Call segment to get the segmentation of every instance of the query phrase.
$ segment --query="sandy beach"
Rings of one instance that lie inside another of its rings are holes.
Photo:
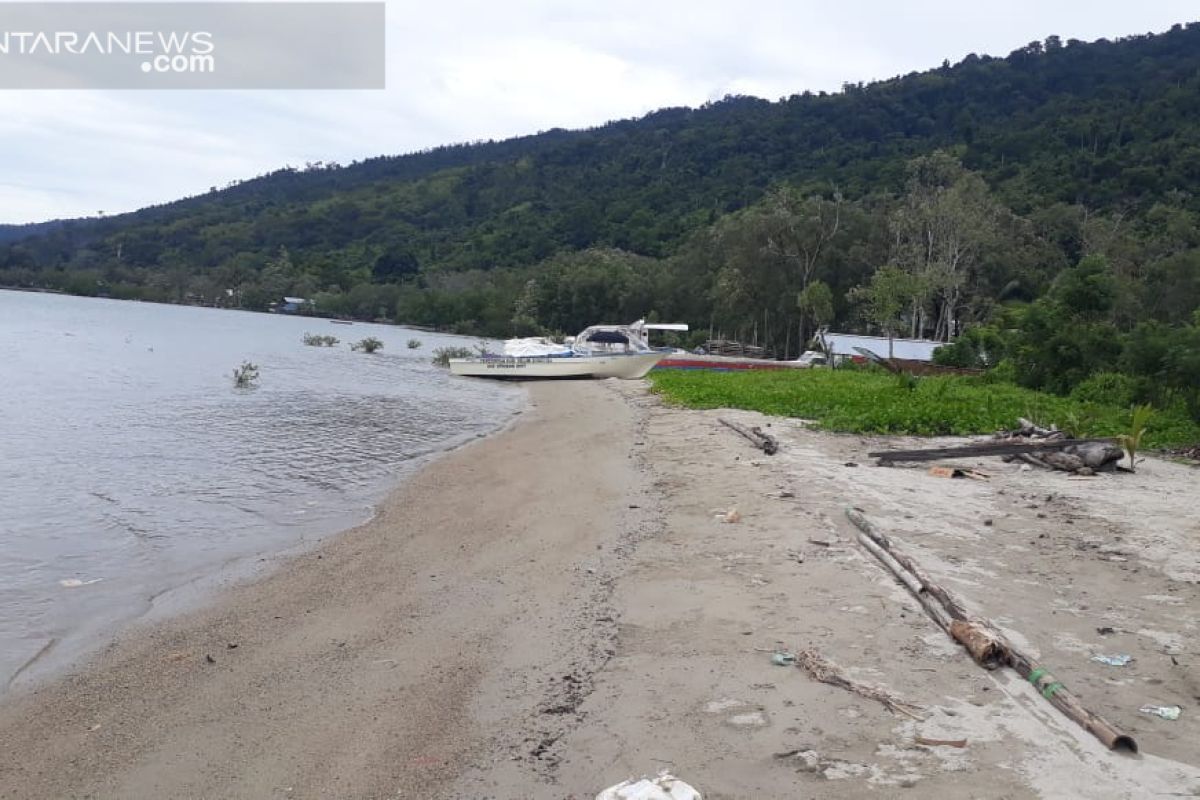
[[[623,779],[669,768],[712,799],[811,797],[1128,798],[1200,794],[1200,658],[1195,644],[1200,574],[1193,468],[1150,458],[1133,474],[1080,480],[984,458],[961,463],[990,473],[988,481],[935,479],[922,466],[877,468],[865,453],[914,441],[820,433],[795,420],[664,408],[639,380],[531,384],[531,409],[510,429],[439,458],[393,492],[372,520],[183,616],[130,629],[69,673],[0,699],[0,798],[590,798]],[[942,632],[895,580],[858,546],[843,510],[856,505],[968,604],[1045,662],[1088,706],[1137,737],[1142,755],[1115,755],[1056,711],[1011,670],[984,672]],[[921,709],[917,720],[771,661],[773,650],[812,648],[857,680],[881,686]],[[782,443],[779,455],[766,457],[716,421],[722,415],[771,428]],[[1138,712],[1146,704],[1182,706],[1175,722]],[[1106,667],[1091,655],[1132,654],[1126,667]],[[965,740],[965,747],[918,744],[916,738]]]

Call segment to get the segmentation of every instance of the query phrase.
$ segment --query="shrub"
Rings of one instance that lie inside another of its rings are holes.
[[[1070,397],[1078,402],[1129,408],[1136,398],[1137,390],[1136,379],[1124,374],[1109,372],[1101,372],[1093,375],[1080,382],[1071,392]]]
[[[324,335],[305,333],[303,337],[304,344],[309,346],[324,347],[333,347],[341,341],[336,337],[331,335]]]
[[[407,348],[411,350],[419,349],[422,345],[422,342],[419,340],[414,338],[407,341]]]
[[[933,355],[933,362],[939,365],[963,368],[989,368],[997,365],[1006,354],[1007,349],[1003,336],[991,327],[975,327],[967,330],[955,340],[938,348]]]
[[[1004,359],[986,373],[983,377],[984,382],[990,384],[1017,384],[1017,369],[1015,363],[1010,359]]]
[[[254,388],[259,377],[259,370],[257,366],[250,362],[246,361],[233,370],[233,377],[235,388]]]
[[[471,349],[460,347],[445,347],[435,349],[432,363],[437,366],[448,367],[450,359],[467,358],[472,358],[475,354]]]
[[[375,337],[367,337],[357,342],[350,345],[352,351],[360,351],[370,354],[382,349],[384,345],[382,341]]]

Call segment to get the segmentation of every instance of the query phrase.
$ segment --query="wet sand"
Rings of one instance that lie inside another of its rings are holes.
[[[668,767],[703,791],[706,799],[818,797],[1140,797],[1194,792],[1200,785],[1196,631],[1200,572],[1190,468],[1151,460],[1138,473],[1080,481],[989,460],[969,463],[993,474],[988,482],[934,479],[921,467],[875,468],[864,453],[901,442],[811,432],[798,423],[727,411],[742,421],[772,425],[784,449],[769,459],[715,421],[719,413],[664,409],[637,381],[533,384],[533,407],[513,428],[438,459],[391,495],[374,520],[187,615],[128,633],[74,672],[0,704],[0,797],[587,798],[624,778]],[[973,664],[854,540],[842,510],[858,504],[940,580],[1042,658],[1090,706],[1139,738],[1145,756],[1111,755],[1009,672],[987,673]],[[770,661],[772,649],[813,647],[856,679],[884,686],[924,709],[920,722]],[[1137,713],[1143,703],[1179,704],[1185,714],[1174,723]],[[1130,652],[1134,664],[1114,669],[1088,660],[1098,652]],[[968,740],[963,748],[918,746],[916,737]],[[715,512],[735,507],[741,521],[726,524]]]

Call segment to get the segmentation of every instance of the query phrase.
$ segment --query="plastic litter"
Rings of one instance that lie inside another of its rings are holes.
[[[927,471],[931,476],[943,478],[969,478],[975,480],[986,480],[991,476],[979,470],[948,467],[942,466],[934,466]]]
[[[693,787],[664,770],[654,779],[645,778],[635,781],[631,779],[606,789],[596,796],[596,800],[701,800],[701,794]]]
[[[1132,655],[1122,654],[1117,655],[1097,655],[1092,657],[1091,660],[1100,663],[1116,667],[1123,667],[1128,665],[1133,659]]]
[[[1179,706],[1158,706],[1148,705],[1140,707],[1139,711],[1157,716],[1166,720],[1178,720],[1182,710]]]
[[[715,518],[726,523],[738,523],[741,519],[741,514],[735,506],[727,510],[722,510],[718,509],[713,512]]]
[[[774,665],[781,666],[794,666],[796,663],[796,657],[793,653],[784,651],[785,652],[776,652],[772,654],[771,660]]]

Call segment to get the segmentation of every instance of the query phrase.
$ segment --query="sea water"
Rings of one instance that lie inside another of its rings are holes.
[[[71,654],[153,609],[157,598],[226,569],[309,543],[367,519],[374,504],[423,458],[499,428],[520,408],[523,395],[511,386],[451,376],[430,362],[434,347],[472,345],[472,340],[383,325],[342,325],[314,318],[7,291],[0,291],[0,692],[27,666]],[[231,372],[246,360],[259,367],[255,388],[235,388]],[[370,335],[385,342],[378,353],[352,352],[347,345]],[[303,345],[304,333],[336,335],[343,341],[330,348]]]

